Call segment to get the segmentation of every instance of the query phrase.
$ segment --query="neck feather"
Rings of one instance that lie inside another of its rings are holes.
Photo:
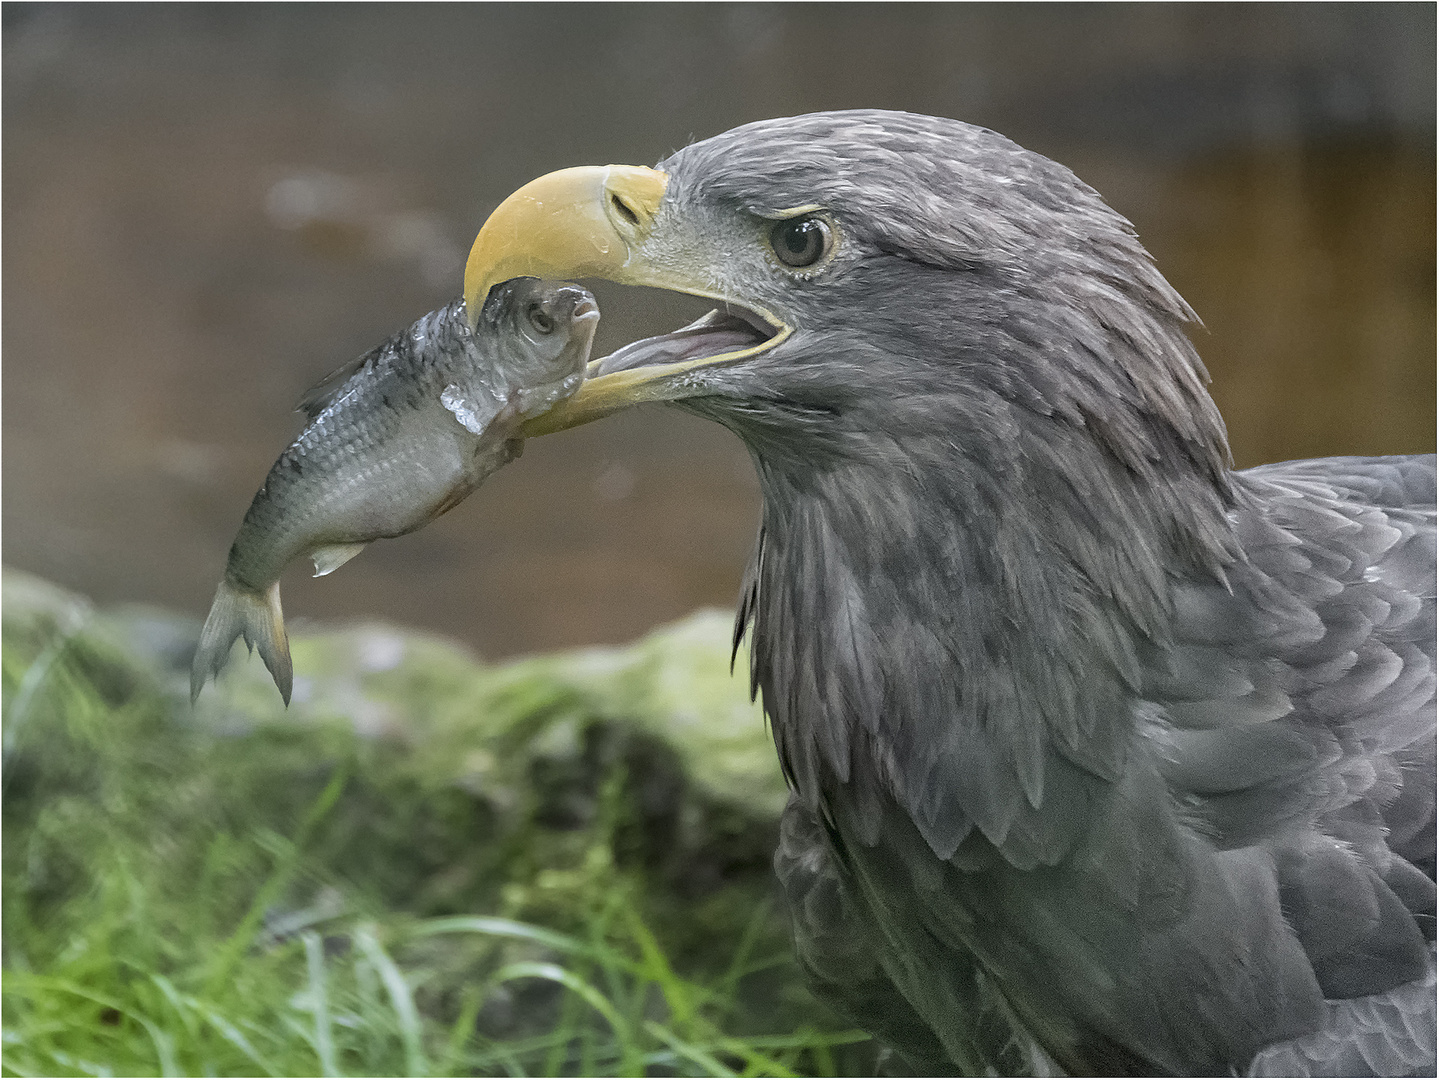
[[[785,449],[754,425],[737,425],[755,450],[764,494],[763,533],[740,623],[752,620],[752,677],[770,715],[782,761],[795,787],[812,803],[853,782],[873,783],[910,812],[936,851],[947,858],[975,826],[997,845],[1056,788],[1056,754],[1091,777],[1117,776],[1132,732],[1142,655],[1166,642],[1175,579],[1218,578],[1237,554],[1226,514],[1231,500],[1227,480],[1183,452],[1136,470],[1088,426],[1021,408],[1000,408],[1009,437],[967,441],[961,432],[994,431],[996,401],[954,398],[947,403],[951,423],[894,437],[855,433],[831,437],[822,450]],[[1035,861],[1060,858],[1058,838]]]

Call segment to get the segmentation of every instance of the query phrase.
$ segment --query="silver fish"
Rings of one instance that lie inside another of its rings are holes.
[[[229,553],[227,568],[200,637],[191,672],[192,702],[210,675],[219,675],[238,636],[259,653],[288,705],[293,674],[277,582],[286,566],[303,555],[313,558],[317,578],[335,570],[373,540],[414,532],[458,504],[488,476],[519,454],[519,426],[575,392],[582,382],[600,312],[590,292],[575,285],[519,277],[493,288],[471,332],[463,299],[431,313],[320,384],[299,403],[310,419],[306,427],[275,463],[251,505]]]

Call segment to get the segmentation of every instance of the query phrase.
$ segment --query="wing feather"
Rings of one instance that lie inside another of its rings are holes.
[[[801,647],[804,627],[836,609],[835,597],[811,608],[765,612],[770,646],[760,664],[789,664],[756,670],[758,684],[788,690],[782,706],[792,718],[817,699],[829,710],[802,725],[776,727],[789,767],[808,771],[800,790],[815,790],[843,756],[846,780],[826,790],[833,826],[785,858],[824,858],[844,904],[799,903],[795,934],[816,979],[843,1000],[846,969],[858,973],[846,1000],[870,1028],[893,1022],[894,1036],[932,1068],[972,1066],[1005,1045],[1043,1044],[1062,1067],[1111,1073],[1243,1069],[1251,1058],[1254,1074],[1382,1075],[1434,1070],[1433,940],[1435,919],[1433,459],[1328,459],[1234,474],[1243,559],[1226,568],[1225,580],[1173,581],[1168,629],[1122,647],[1101,641],[1108,666],[1048,682],[1051,697],[1031,699],[1018,663],[1011,682],[989,684],[995,714],[1011,727],[953,723],[919,734],[886,726],[886,714],[941,718],[964,706],[943,681],[888,686],[862,706],[826,685],[826,674]],[[976,596],[959,596],[953,627],[905,622],[898,613],[847,608],[874,594],[846,594],[841,639],[849,665],[903,647],[873,670],[941,671],[960,661],[946,636],[990,617]],[[976,1035],[983,1025],[954,1029],[965,1009],[1005,1017],[1013,1043]],[[783,741],[796,731],[820,732],[817,753]],[[747,606],[766,603],[765,575],[757,569]],[[976,981],[1004,989],[998,1001],[974,998]],[[822,734],[821,716],[845,716],[847,727]],[[1039,1060],[1032,1054],[1005,1059],[1011,1069]],[[973,973],[945,966],[971,955]],[[904,1044],[909,1025],[930,1033]]]
[[[1283,908],[1330,1003],[1330,1036],[1264,1059],[1288,1069],[1335,1068],[1352,1073],[1395,1062],[1397,1029],[1361,1025],[1354,1010],[1336,1012],[1332,1002],[1370,1000],[1432,977],[1434,767],[1433,508],[1420,505],[1433,491],[1433,457],[1425,459],[1332,459],[1262,467],[1235,476],[1248,499],[1240,511],[1248,561],[1230,572],[1233,593],[1202,585],[1177,602],[1175,657],[1144,688],[1174,727],[1162,740],[1168,781],[1192,799],[1193,811],[1221,848],[1257,847],[1272,851]],[[1243,677],[1276,670],[1288,710],[1255,711]],[[1417,999],[1404,998],[1408,1016],[1435,1021],[1432,999],[1426,1014]],[[1246,606],[1251,616],[1224,627],[1222,615]]]

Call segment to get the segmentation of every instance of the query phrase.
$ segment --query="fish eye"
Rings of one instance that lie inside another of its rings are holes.
[[[544,308],[542,304],[537,302],[530,305],[527,313],[529,321],[536,331],[542,334],[549,334],[555,329],[555,322],[553,318]]]
[[[805,215],[776,223],[770,233],[770,244],[778,260],[787,267],[800,269],[812,266],[828,253],[833,243],[832,227],[822,218],[814,215]]]

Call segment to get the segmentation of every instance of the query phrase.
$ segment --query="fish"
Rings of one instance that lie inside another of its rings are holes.
[[[455,507],[496,470],[517,457],[522,447],[519,426],[573,394],[583,382],[600,312],[592,294],[578,285],[517,277],[492,288],[472,329],[463,298],[431,313],[326,378],[303,397],[298,407],[309,419],[300,434],[278,458],[252,502],[229,552],[226,568],[200,636],[191,671],[192,705],[209,677],[219,675],[237,638],[259,653],[287,706],[291,698],[293,671],[281,605],[279,578],[289,563],[308,555],[318,577],[332,573],[373,541],[412,533]]]

